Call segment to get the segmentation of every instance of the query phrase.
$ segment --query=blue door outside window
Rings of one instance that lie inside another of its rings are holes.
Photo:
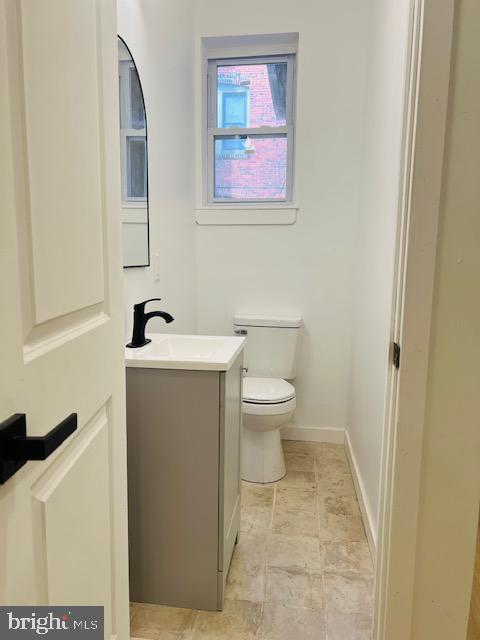
[[[247,123],[247,92],[224,92],[222,95],[222,125],[224,128],[235,127],[246,127]],[[242,140],[236,139],[230,140],[223,140],[223,149],[228,151],[233,150],[241,150],[244,148]]]

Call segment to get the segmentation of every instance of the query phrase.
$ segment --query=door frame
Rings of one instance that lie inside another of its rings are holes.
[[[398,372],[392,365],[387,383],[384,433],[382,451],[373,638],[377,640],[408,640],[411,634],[423,442],[436,252],[448,103],[455,0],[411,0],[408,67],[403,129],[401,191],[399,200],[395,275],[392,307],[391,340],[401,345],[401,365]]]

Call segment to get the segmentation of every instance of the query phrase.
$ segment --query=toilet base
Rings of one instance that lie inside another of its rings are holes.
[[[243,480],[262,484],[274,482],[282,478],[286,472],[285,462],[283,452],[280,435],[280,427],[267,431],[261,431],[248,429],[244,425],[243,432],[243,437],[242,476]]]

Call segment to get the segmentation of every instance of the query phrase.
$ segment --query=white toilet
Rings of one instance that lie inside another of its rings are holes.
[[[234,318],[234,333],[248,336],[245,354],[247,371],[243,388],[243,445],[242,478],[247,481],[261,483],[273,482],[284,476],[286,471],[280,436],[280,427],[290,421],[296,406],[295,388],[288,380],[294,379],[296,374],[295,368],[297,340],[302,321],[300,317],[265,316],[241,315]]]

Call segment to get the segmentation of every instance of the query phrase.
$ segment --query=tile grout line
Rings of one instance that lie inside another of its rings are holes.
[[[317,450],[314,456],[314,466],[316,489],[315,501],[316,511],[316,517],[318,537],[319,553],[321,562],[320,579],[322,603],[322,610],[325,628],[325,640],[328,640],[327,615],[324,581],[324,558],[322,558],[321,548],[322,544],[320,537],[320,520],[319,497],[319,488],[317,470],[318,461],[317,456]],[[313,599],[313,584],[312,586],[312,601]]]
[[[264,573],[264,579],[263,598],[261,608],[261,624],[263,623],[264,607],[265,607],[267,586],[268,570],[268,558],[270,538],[272,534],[273,530],[273,524],[275,508],[276,498],[277,485],[275,484],[273,488],[272,510],[270,520],[270,526],[267,532],[265,544],[265,552],[263,565]]]
[[[266,601],[267,593],[268,567],[268,558],[270,537],[273,531],[273,525],[276,501],[277,483],[274,483],[273,490],[273,495],[269,529],[267,531],[264,553],[263,570],[264,574],[263,597],[261,604],[260,617],[259,625],[255,632],[255,638],[259,638],[263,622]]]
[[[314,459],[314,467],[316,483],[316,493],[315,497],[316,515],[317,529],[319,544],[319,554],[320,552],[320,546],[322,543],[320,539],[320,519],[319,496],[319,489],[317,477],[317,457],[315,454]],[[323,574],[324,568],[322,563],[321,573],[322,579],[322,594],[324,593],[323,582]]]

